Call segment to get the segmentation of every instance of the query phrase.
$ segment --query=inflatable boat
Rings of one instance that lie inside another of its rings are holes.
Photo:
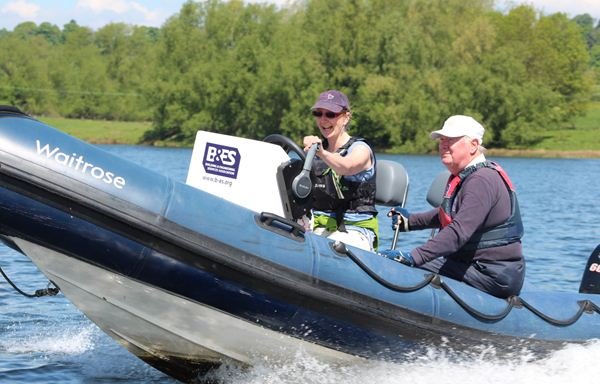
[[[457,350],[483,344],[509,348],[544,350],[600,337],[599,247],[591,254],[579,293],[524,291],[520,296],[501,300],[466,285],[311,233],[300,222],[310,208],[310,181],[307,156],[290,140],[275,134],[263,142],[198,131],[186,182],[179,182],[108,153],[46,125],[12,107],[0,107],[0,240],[28,257],[59,290],[92,321],[136,356],[180,381],[192,381],[222,364],[251,365],[256,361],[293,359],[301,351],[331,364],[345,364],[364,359],[402,360],[430,345],[446,345]],[[382,160],[377,163],[378,202],[385,205],[402,205],[409,181],[401,164]]]

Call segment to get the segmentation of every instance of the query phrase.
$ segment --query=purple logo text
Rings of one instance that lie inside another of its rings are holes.
[[[241,158],[239,151],[235,148],[207,142],[203,159],[203,166],[206,173],[217,175],[234,179],[236,179]]]

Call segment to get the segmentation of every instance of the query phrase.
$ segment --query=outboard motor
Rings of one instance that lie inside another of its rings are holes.
[[[600,243],[592,253],[588,260],[585,271],[584,272],[579,290],[580,293],[585,293],[596,294],[600,293]]]

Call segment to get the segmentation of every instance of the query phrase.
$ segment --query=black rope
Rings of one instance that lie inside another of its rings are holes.
[[[394,291],[403,292],[413,292],[419,290],[424,287],[430,284],[435,277],[434,273],[425,275],[425,279],[421,282],[411,287],[400,286],[392,283],[382,278],[361,261],[358,257],[345,247],[343,243],[338,243],[334,245],[334,249],[339,252],[347,255],[362,269],[372,278],[382,285]]]
[[[0,272],[5,279],[17,292],[26,297],[30,298],[46,296],[54,296],[58,294],[60,290],[53,282],[49,282],[47,288],[43,289],[39,289],[34,292],[36,293],[30,294],[25,292],[20,289],[14,284],[0,267]],[[54,288],[50,288],[50,284],[54,285]]]
[[[470,315],[480,320],[488,322],[497,322],[505,318],[511,311],[514,307],[522,307],[528,310],[541,319],[553,325],[562,327],[571,325],[578,321],[584,313],[595,313],[600,314],[600,308],[594,303],[588,300],[578,301],[579,309],[575,315],[568,319],[562,320],[553,318],[543,313],[531,305],[521,298],[516,296],[512,296],[506,299],[507,306],[497,314],[486,314],[479,311],[469,305],[463,300],[436,274],[427,274],[424,281],[412,287],[407,287],[399,286],[385,280],[367,266],[355,255],[341,243],[337,243],[332,246],[337,252],[344,253],[371,277],[380,284],[392,290],[400,292],[412,292],[423,288],[431,284],[441,287],[454,301]]]
[[[501,320],[505,318],[511,311],[514,306],[515,302],[519,299],[513,295],[507,299],[507,305],[504,310],[497,314],[489,315],[483,313],[477,310],[470,306],[457,295],[444,281],[440,279],[440,285],[445,292],[447,292],[450,297],[469,314],[481,320],[484,320],[488,322],[496,322]]]
[[[590,308],[593,308],[591,312],[596,311],[594,312],[600,313],[598,307],[593,303],[588,300],[578,301],[579,309],[577,313],[569,319],[564,320],[560,320],[552,318],[542,313],[529,304],[523,300],[519,299],[521,304],[537,316],[545,321],[554,325],[561,326],[568,326],[574,324],[582,316],[584,312],[590,312]]]

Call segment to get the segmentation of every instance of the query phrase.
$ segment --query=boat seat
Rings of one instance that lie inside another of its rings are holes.
[[[409,179],[408,174],[403,165],[397,162],[389,160],[377,160],[376,165],[376,204],[386,206],[399,206],[404,207],[407,198],[409,185]]]
[[[443,199],[447,183],[451,173],[446,169],[444,169],[435,177],[430,186],[427,193],[426,200],[432,207],[437,208],[441,206]],[[430,238],[434,237],[437,231],[437,228],[431,228]]]
[[[445,190],[450,174],[450,172],[446,169],[438,174],[432,182],[429,188],[426,199],[429,204],[433,207],[436,208],[440,206],[442,202]]]

